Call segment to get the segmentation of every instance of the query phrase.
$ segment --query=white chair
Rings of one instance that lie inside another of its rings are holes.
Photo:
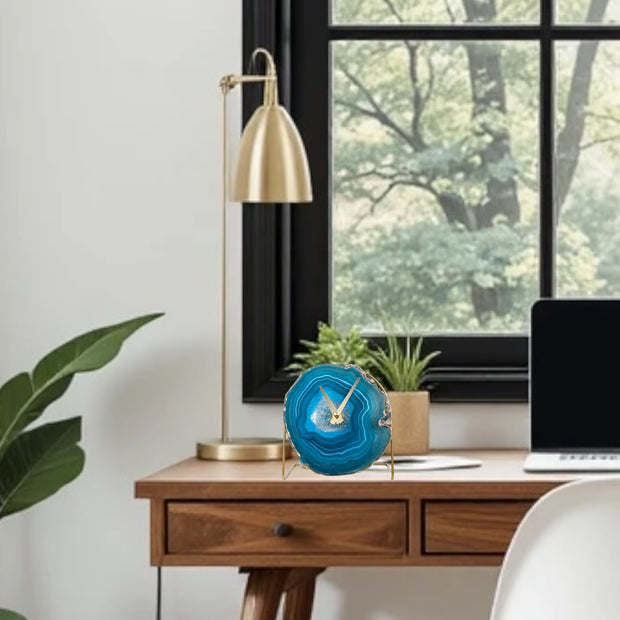
[[[592,478],[569,483],[552,490],[535,503],[517,529],[505,557],[500,573],[490,620],[620,620],[620,476],[605,478]]]

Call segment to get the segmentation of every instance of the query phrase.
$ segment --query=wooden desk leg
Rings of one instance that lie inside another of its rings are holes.
[[[290,569],[256,568],[250,569],[245,591],[241,616],[241,620],[275,620],[278,610],[280,601]]]
[[[311,620],[316,578],[325,568],[307,568],[305,569],[296,569],[292,570],[285,586],[286,594],[283,620]]]
[[[241,620],[275,620],[277,615],[282,594],[286,593],[283,620],[311,620],[316,578],[325,568],[264,568],[244,569],[240,571],[249,573],[242,607]]]

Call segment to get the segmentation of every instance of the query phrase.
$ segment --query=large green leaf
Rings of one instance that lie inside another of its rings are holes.
[[[0,518],[25,509],[47,498],[76,477],[82,471],[84,464],[84,452],[77,444],[81,437],[81,418],[77,417],[40,426],[30,431],[23,432],[14,440],[0,459]]]
[[[138,317],[131,320],[85,333],[60,346],[41,359],[31,374],[21,373],[11,379],[0,388],[0,458],[7,449],[11,441],[22,430],[39,417],[47,406],[64,394],[70,383],[74,374],[98,369],[114,359],[126,339],[143,325],[159,317],[159,313]]]
[[[0,609],[0,620],[27,620],[24,616],[12,611],[4,609]]]

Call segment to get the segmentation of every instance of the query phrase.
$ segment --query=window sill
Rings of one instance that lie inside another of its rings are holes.
[[[437,402],[497,402],[501,403],[520,402],[528,402],[528,374],[525,368],[477,368],[443,368],[430,373],[428,382],[432,401]],[[244,392],[243,402],[255,403],[283,402],[286,393],[296,378],[280,370],[252,389]]]

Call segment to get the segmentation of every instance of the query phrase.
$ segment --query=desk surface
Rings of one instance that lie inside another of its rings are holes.
[[[394,485],[425,482],[430,483],[453,482],[484,483],[490,482],[517,483],[553,482],[560,483],[577,478],[575,474],[553,473],[525,473],[522,468],[526,453],[520,450],[454,450],[437,452],[433,454],[444,454],[482,460],[482,466],[428,471],[415,471],[397,470],[393,481],[386,475],[386,471],[381,469],[367,470],[344,476],[323,476],[306,469],[295,468],[287,480],[282,480],[281,462],[222,462],[198,460],[194,458],[187,459],[144,478],[136,482],[136,497],[143,498],[166,496],[179,484],[177,492],[182,493],[181,487],[191,488],[194,493],[201,484],[214,485],[237,483],[272,483],[291,486],[304,485],[338,486],[345,485]],[[287,472],[295,461],[290,461],[286,465]]]
[[[286,481],[282,479],[282,464],[277,462],[224,462],[185,460],[136,482],[136,497],[150,499],[151,564],[171,566],[237,566],[250,572],[242,610],[242,620],[275,620],[281,594],[286,594],[284,620],[310,620],[315,576],[330,566],[459,566],[500,564],[514,532],[526,512],[539,497],[556,486],[577,477],[572,474],[533,474],[523,472],[524,451],[495,450],[440,452],[482,460],[480,467],[426,471],[396,471],[393,481],[386,470],[378,469],[345,476],[327,477],[297,467]]]
[[[534,501],[557,485],[575,478],[574,474],[533,474],[522,471],[524,451],[493,450],[443,452],[482,460],[480,467],[426,471],[396,471],[394,480],[390,480],[388,471],[380,469],[344,476],[328,477],[300,468],[295,469],[287,480],[282,480],[281,462],[219,462],[188,459],[136,482],[136,497],[151,499],[151,563],[158,565],[316,566],[353,565],[488,565],[499,564],[516,526]],[[289,535],[274,534],[272,529],[280,524]]]

